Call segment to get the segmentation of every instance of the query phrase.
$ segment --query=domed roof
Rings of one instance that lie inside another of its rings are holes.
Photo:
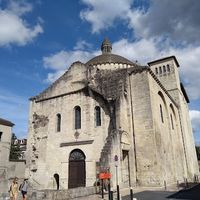
[[[112,54],[104,54],[97,56],[93,58],[86,63],[86,65],[95,65],[99,64],[114,63],[124,64],[135,65],[134,63],[123,57],[118,55]]]
[[[136,64],[125,58],[121,56],[114,54],[111,53],[112,49],[112,46],[110,42],[106,37],[102,43],[101,47],[102,55],[97,56],[93,58],[86,63],[86,65],[95,65],[99,64],[114,63],[123,64],[136,65]]]

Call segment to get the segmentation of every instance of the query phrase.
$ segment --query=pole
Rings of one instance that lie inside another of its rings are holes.
[[[113,188],[111,188],[110,193],[110,200],[113,200]]]
[[[120,194],[119,189],[119,185],[117,185],[117,200],[120,200]]]
[[[133,190],[131,186],[130,191],[130,199],[133,200]]]
[[[116,177],[117,191],[117,200],[120,200],[120,195],[118,181],[118,174],[117,165],[115,166],[116,168]]]
[[[104,188],[103,183],[103,179],[101,179],[102,185],[102,199],[104,199]]]
[[[111,200],[111,192],[110,183],[110,179],[108,179],[108,190],[109,200]]]
[[[164,185],[166,191],[167,189],[166,180],[165,182],[164,180]]]
[[[116,168],[116,183],[118,186],[118,176],[117,169],[117,165],[115,166]]]

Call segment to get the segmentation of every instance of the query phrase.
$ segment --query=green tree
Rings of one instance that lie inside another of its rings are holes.
[[[196,146],[195,148],[196,148],[197,159],[200,160],[200,146]]]
[[[17,138],[15,134],[13,132],[11,141],[10,156],[10,160],[19,160],[19,159],[21,155],[20,148],[19,144],[14,144],[14,142]]]

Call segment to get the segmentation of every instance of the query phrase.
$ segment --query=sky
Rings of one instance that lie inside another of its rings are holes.
[[[136,61],[145,66],[148,62],[168,56],[175,55],[180,65],[180,76],[188,94],[190,100],[189,109],[195,140],[195,142],[200,144],[200,70],[199,62],[200,54],[200,42],[199,38],[200,32],[200,1],[196,0],[97,0],[61,0],[57,1],[41,0],[0,0],[0,72],[1,76],[0,81],[0,117],[12,121],[15,125],[12,131],[20,138],[27,137],[28,129],[29,107],[29,98],[40,93],[68,69],[73,62],[78,61],[85,62],[96,55],[100,54],[100,46],[104,38],[108,37],[113,46],[113,53],[123,56],[134,62]]]

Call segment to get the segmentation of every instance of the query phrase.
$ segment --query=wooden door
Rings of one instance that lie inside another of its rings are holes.
[[[122,170],[121,168],[122,172],[122,180],[125,187],[129,187],[130,185],[130,173],[129,158],[129,152],[125,150],[122,150],[122,154],[123,158],[122,163]]]
[[[70,155],[69,162],[69,173],[68,188],[85,187],[86,172],[85,171],[85,156],[81,150],[75,149],[77,150],[72,151]]]

